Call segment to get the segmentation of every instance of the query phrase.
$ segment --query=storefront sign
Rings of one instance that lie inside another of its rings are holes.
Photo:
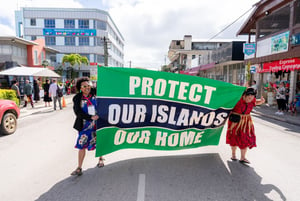
[[[289,31],[282,33],[271,38],[271,51],[272,55],[273,53],[277,53],[284,52],[288,50],[289,35]]]
[[[245,59],[254,58],[255,53],[255,49],[256,45],[255,43],[244,43],[243,51],[245,55]]]
[[[266,72],[271,72],[286,71],[290,71],[299,70],[300,68],[300,59],[298,58],[294,58],[290,59],[280,60],[277,61],[266,63],[263,64],[263,69],[260,70],[259,73]]]
[[[96,30],[94,29],[43,29],[43,35],[48,36],[96,36]]]

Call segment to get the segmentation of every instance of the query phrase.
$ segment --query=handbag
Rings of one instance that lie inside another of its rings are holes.
[[[241,119],[241,116],[239,114],[231,113],[229,117],[229,119],[230,121],[235,123],[239,123]],[[241,113],[244,114],[245,114],[246,110],[247,110],[248,104],[246,104],[245,110]]]
[[[236,123],[240,122],[241,116],[240,115],[231,113],[229,117],[229,120],[232,122]]]

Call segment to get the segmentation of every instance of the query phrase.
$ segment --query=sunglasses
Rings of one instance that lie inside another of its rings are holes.
[[[92,86],[88,85],[83,85],[80,87],[85,88],[90,88]]]

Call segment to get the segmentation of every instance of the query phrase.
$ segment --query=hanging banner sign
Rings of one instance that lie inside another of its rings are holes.
[[[96,30],[94,29],[62,29],[58,28],[52,29],[47,28],[43,29],[43,35],[46,36],[96,36]]]
[[[263,64],[263,68],[261,72],[271,72],[286,71],[290,71],[299,70],[300,68],[300,59],[298,58],[294,58],[290,59],[280,60],[277,61],[266,63]]]
[[[243,87],[220,81],[194,76],[138,69],[106,67],[98,67],[97,96],[97,113],[99,116],[97,123],[97,143],[96,156],[101,156],[122,149],[139,149],[162,150],[178,150],[210,145],[218,145],[221,133],[224,125],[230,112],[240,98],[245,88]]]
[[[243,50],[245,59],[247,59],[254,58],[255,54],[256,44],[254,43],[244,43],[243,46]]]

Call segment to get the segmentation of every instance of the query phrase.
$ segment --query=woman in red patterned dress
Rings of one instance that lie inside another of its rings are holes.
[[[262,104],[266,101],[262,96],[260,100],[255,98],[256,94],[254,88],[248,88],[243,94],[241,98],[232,110],[231,114],[235,115],[240,116],[240,121],[229,118],[228,122],[228,126],[226,138],[226,144],[229,144],[231,146],[232,154],[231,160],[237,160],[236,153],[237,147],[239,147],[241,151],[241,157],[239,161],[242,163],[250,163],[246,158],[247,147],[251,148],[256,147],[256,139],[253,122],[251,118],[250,113],[254,106]],[[239,117],[235,118],[239,120]]]

